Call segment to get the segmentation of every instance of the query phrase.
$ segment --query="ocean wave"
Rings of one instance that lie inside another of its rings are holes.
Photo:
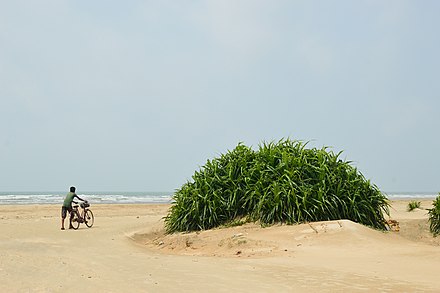
[[[407,192],[409,193],[401,192],[396,192],[398,193],[394,193],[386,194],[387,197],[392,200],[393,199],[433,199],[437,197],[438,195],[438,193],[430,192]]]
[[[86,193],[78,194],[79,197],[92,203],[118,204],[155,203],[170,203],[171,201],[172,193],[166,192],[136,193],[131,192],[127,193]],[[62,204],[66,193],[46,193],[48,192],[40,193],[16,193],[4,192],[0,194],[0,204],[6,205],[21,204]]]
[[[149,203],[153,204],[170,203],[172,202],[172,192],[128,192],[124,193],[120,192],[116,193],[106,192],[79,193],[78,196],[92,203],[101,204],[138,204]],[[43,193],[21,192],[14,193],[10,192],[0,192],[0,205],[7,205],[32,204],[62,204],[66,193],[60,192],[41,192]],[[386,195],[390,200],[397,199],[432,199],[439,195],[433,192],[395,192],[393,193],[386,193]]]

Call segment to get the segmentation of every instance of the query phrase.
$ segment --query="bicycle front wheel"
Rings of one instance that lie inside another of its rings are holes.
[[[84,221],[87,227],[89,227],[89,228],[93,226],[94,222],[94,216],[91,210],[86,210],[85,213],[84,217]]]
[[[70,227],[71,227],[75,230],[77,230],[79,227],[80,223],[80,219],[77,212],[73,211],[75,212],[72,212],[70,219]]]

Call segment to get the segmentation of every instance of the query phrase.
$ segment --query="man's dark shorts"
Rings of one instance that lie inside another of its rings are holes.
[[[72,208],[69,208],[62,206],[61,215],[62,219],[65,219],[67,215],[67,212],[69,212],[69,215],[72,210]]]

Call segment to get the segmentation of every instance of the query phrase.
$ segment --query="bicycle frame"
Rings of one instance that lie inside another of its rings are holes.
[[[85,223],[85,225],[89,228],[93,226],[94,222],[94,217],[92,211],[87,207],[91,206],[87,202],[84,204],[83,202],[81,205],[75,204],[72,208],[72,210],[70,214],[70,227],[76,230],[79,228],[80,223]]]
[[[74,205],[71,213],[76,213],[79,221],[79,223],[83,223],[84,221],[85,208],[81,208],[81,210],[79,209],[79,205]],[[71,215],[71,218],[73,218],[73,215]]]

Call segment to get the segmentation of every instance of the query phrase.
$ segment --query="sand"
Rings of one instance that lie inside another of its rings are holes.
[[[91,205],[95,218],[95,224],[91,229],[81,225],[79,230],[60,230],[60,206],[47,205],[17,206],[0,205],[0,292],[369,292],[440,292],[440,237],[434,238],[429,234],[426,209],[431,207],[432,200],[422,201],[422,209],[411,212],[406,211],[407,201],[392,201],[391,217],[399,222],[400,232],[380,232],[346,220],[313,223],[289,226],[281,225],[265,228],[253,224],[237,227],[190,233],[164,235],[162,218],[167,214],[168,205]]]

